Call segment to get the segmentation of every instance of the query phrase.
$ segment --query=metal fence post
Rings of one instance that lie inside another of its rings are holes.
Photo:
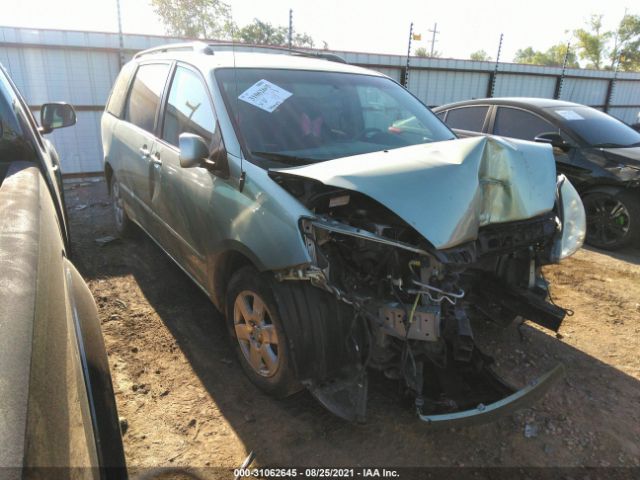
[[[494,71],[490,74],[487,92],[487,97],[491,98],[494,94],[495,88],[495,83],[498,71],[500,55],[503,39],[503,35],[501,32],[500,37],[499,44]]]
[[[554,99],[560,99],[565,75],[568,58],[570,51],[570,42],[568,42],[563,62],[561,76],[557,77],[555,89],[554,94]]]
[[[404,79],[403,84],[405,88],[408,88],[409,72],[410,60],[411,44],[412,40],[413,22],[411,22],[410,27],[407,56],[405,70]]]
[[[620,60],[620,56],[619,54],[617,58],[613,76],[609,81],[606,98],[605,100],[604,111],[606,113],[608,113],[613,99],[614,90],[618,72]]]

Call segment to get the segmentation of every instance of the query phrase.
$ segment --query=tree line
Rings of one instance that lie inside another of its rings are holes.
[[[288,27],[273,24],[256,19],[251,23],[241,27],[232,20],[230,5],[220,0],[152,0],[152,5],[156,13],[163,20],[168,34],[182,37],[193,38],[225,40],[234,40],[246,43],[265,45],[288,45]],[[292,46],[314,48],[314,39],[306,33],[293,33],[292,38]]]
[[[517,63],[550,66],[562,66],[566,55],[568,68],[579,68],[578,59],[585,61],[586,68],[612,70],[617,68],[623,71],[640,71],[640,15],[634,15],[626,12],[618,25],[614,30],[603,30],[603,15],[592,15],[586,23],[585,27],[573,31],[573,39],[571,44],[557,43],[545,51],[534,50],[531,46],[516,51],[513,61]],[[493,60],[483,49],[470,54],[471,60],[486,61]]]

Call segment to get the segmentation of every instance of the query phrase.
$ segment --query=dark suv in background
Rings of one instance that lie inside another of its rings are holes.
[[[51,143],[40,135],[75,123],[75,112],[70,105],[59,103],[42,105],[41,126],[37,126],[27,106],[0,64],[0,286],[0,430],[0,477],[12,479],[25,478],[64,478],[119,479],[127,476],[116,407],[106,354],[94,300],[87,286],[69,259],[69,231],[64,206],[62,184],[58,156]]]
[[[566,175],[581,194],[587,216],[587,229],[586,242],[598,248],[613,250],[640,241],[640,134],[622,122],[596,109],[569,102],[539,98],[491,98],[449,104],[434,109],[435,113],[461,137],[482,133],[552,144],[558,172]]]

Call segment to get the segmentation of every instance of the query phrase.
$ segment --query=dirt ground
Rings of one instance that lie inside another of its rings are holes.
[[[104,181],[67,184],[66,195],[70,215],[75,262],[95,297],[107,346],[120,416],[127,427],[123,442],[129,467],[181,466],[198,467],[211,466],[238,467],[250,451],[255,451],[257,465],[292,466],[640,466],[640,249],[613,254],[583,249],[563,264],[546,269],[555,302],[576,312],[565,320],[557,336],[531,324],[481,332],[490,353],[495,354],[500,372],[520,386],[561,362],[567,367],[567,376],[533,407],[487,425],[460,429],[432,430],[416,418],[408,404],[402,402],[396,384],[374,375],[371,382],[367,424],[351,425],[329,414],[306,391],[283,401],[270,399],[250,384],[233,355],[222,318],[206,297],[153,242],[140,233],[135,239],[100,244],[95,240],[115,233]]]

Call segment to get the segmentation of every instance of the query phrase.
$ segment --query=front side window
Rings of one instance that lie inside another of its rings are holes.
[[[489,106],[470,106],[468,107],[462,107],[449,110],[446,119],[447,125],[452,128],[457,129],[475,132],[482,132],[485,119]]]
[[[399,85],[385,77],[332,72],[276,69],[236,69],[219,69],[214,73],[224,95],[227,107],[235,121],[239,134],[251,156],[302,164],[418,144],[453,139],[454,135],[429,109]]]
[[[558,132],[559,129],[549,122],[531,113],[519,109],[504,107],[499,107],[495,118],[494,129],[494,134],[496,135],[519,139],[533,141],[539,135],[543,133]]]
[[[177,146],[179,135],[186,132],[196,134],[203,137],[210,145],[216,125],[215,117],[206,88],[199,76],[191,70],[179,66],[176,70],[171,86],[164,119],[162,138],[172,145]]]
[[[144,64],[139,67],[137,71],[130,91],[125,113],[125,120],[126,120],[149,132],[153,132],[156,114],[164,87],[169,69],[169,64]]]

